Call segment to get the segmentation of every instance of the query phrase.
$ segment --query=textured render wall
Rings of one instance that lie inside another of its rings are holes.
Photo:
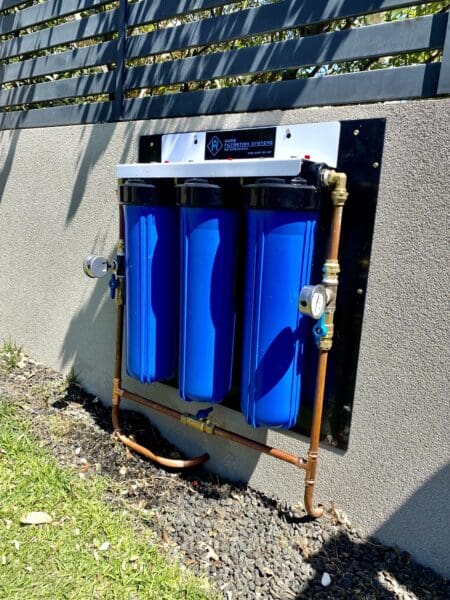
[[[448,320],[442,317],[448,256],[446,241],[449,185],[449,100],[271,112],[256,114],[2,132],[0,138],[0,253],[3,258],[0,292],[0,338],[10,335],[41,361],[64,371],[73,364],[86,387],[109,402],[113,358],[115,305],[108,300],[106,281],[88,281],[81,271],[82,260],[88,252],[111,253],[116,239],[115,165],[135,158],[138,134],[378,117],[387,117],[387,133],[349,449],[346,454],[326,447],[321,452],[317,498],[326,504],[331,498],[349,514],[356,526],[386,542],[409,550],[420,561],[450,575],[447,528],[449,522],[450,486],[447,374]],[[303,496],[303,472],[247,449],[175,426],[165,418],[151,416],[165,434],[191,455],[206,449],[211,454],[210,468],[231,478],[244,480],[267,493],[296,504]],[[219,407],[214,418],[223,425],[304,456],[307,443],[285,433],[248,430],[239,414]],[[175,391],[159,384],[143,389],[129,381],[129,387],[183,409]]]

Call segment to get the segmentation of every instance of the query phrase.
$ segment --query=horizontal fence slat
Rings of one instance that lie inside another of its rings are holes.
[[[25,0],[3,0],[0,4],[0,11],[6,10],[20,5],[27,1]]]
[[[90,16],[85,18],[32,33],[5,41],[0,43],[0,60],[61,45],[107,34],[116,30],[118,25],[117,13],[117,9]]]
[[[237,0],[140,0],[142,1],[129,5],[129,11],[128,26],[136,26],[148,23],[167,19],[186,14],[219,7],[235,3]]]
[[[432,16],[387,23],[356,29],[318,35],[292,40],[232,51],[188,58],[137,67],[128,70],[126,80],[126,89],[135,89],[168,85],[185,82],[205,80],[291,68],[375,57],[434,48],[443,48],[448,18],[448,14],[438,14]]]
[[[23,128],[29,128],[72,125],[94,123],[110,122],[112,119],[112,102],[100,102],[96,103],[71,105],[58,107],[54,107],[50,109],[37,109],[4,113],[0,114],[0,130]]]
[[[200,21],[129,37],[127,47],[127,59],[158,54],[192,47],[207,45],[309,25],[345,18],[392,8],[417,4],[417,2],[390,0],[374,0],[362,8],[360,0],[348,0],[344,2],[333,0],[325,3],[314,0],[284,0],[278,3],[240,11],[227,15],[204,19]]]
[[[73,50],[26,60],[9,64],[4,66],[0,66],[0,82],[4,83],[44,76],[46,75],[98,66],[116,62],[117,43],[114,39],[110,41]]]
[[[77,97],[110,93],[114,90],[114,72],[109,72],[85,76],[65,79],[50,82],[27,85],[15,88],[0,91],[0,106],[16,106],[25,104]]]
[[[9,33],[25,28],[43,23],[47,21],[67,16],[83,11],[102,6],[108,2],[108,0],[66,0],[62,2],[59,0],[50,0],[50,1],[32,6],[16,13],[10,14],[0,18],[0,36]]]
[[[431,97],[435,96],[440,69],[440,63],[362,72],[249,86],[226,88],[215,90],[190,92],[150,97],[125,101],[122,120],[132,120],[183,117],[199,115],[279,109],[286,109],[313,106],[334,105]]]

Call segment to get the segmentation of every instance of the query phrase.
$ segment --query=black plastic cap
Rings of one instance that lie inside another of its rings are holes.
[[[244,186],[246,194],[245,205],[250,208],[259,209],[310,210],[318,210],[320,207],[320,197],[315,186],[308,184],[301,176],[288,181],[281,178],[263,178],[259,179],[254,183]]]
[[[222,189],[219,185],[210,183],[205,179],[193,178],[187,180],[183,183],[176,186],[177,192],[177,204],[184,207],[215,208],[224,207],[224,199]]]
[[[142,205],[167,206],[174,206],[174,198],[166,194],[159,194],[157,187],[147,180],[141,179],[130,179],[120,185],[120,202],[125,204]]]

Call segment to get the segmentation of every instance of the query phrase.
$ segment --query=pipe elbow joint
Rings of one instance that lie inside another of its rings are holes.
[[[344,206],[349,194],[347,188],[347,177],[346,173],[338,172],[333,169],[325,169],[323,175],[323,181],[326,186],[331,189],[331,197],[333,205],[338,206]]]

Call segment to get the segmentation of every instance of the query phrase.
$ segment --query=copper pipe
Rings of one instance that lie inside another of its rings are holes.
[[[331,229],[330,234],[329,245],[327,255],[327,260],[338,260],[338,254],[342,221],[343,210],[343,206],[333,206]]]
[[[204,454],[192,459],[168,459],[155,454],[150,450],[143,446],[133,441],[121,432],[119,420],[119,412],[120,396],[119,398],[119,402],[113,404],[112,413],[112,421],[114,429],[114,434],[116,438],[129,448],[142,455],[156,463],[169,468],[183,469],[197,466],[202,464],[209,459],[209,454]]]
[[[313,500],[314,488],[316,477],[318,456],[321,428],[323,408],[323,404],[328,356],[328,351],[323,350],[319,350],[318,365],[315,393],[310,445],[307,462],[305,480],[305,492],[304,499],[305,509],[309,515],[315,518],[321,517],[323,513],[323,507],[319,505],[316,509],[313,506]]]
[[[299,468],[306,469],[306,461],[302,458],[291,454],[280,449],[274,448],[250,439],[219,427],[215,427],[213,433],[213,434],[223,438],[240,444],[264,454],[266,454],[283,461],[291,464]]]
[[[160,404],[148,399],[142,397],[138,395],[123,389],[119,391],[120,396],[143,406],[150,408],[167,416],[180,420],[182,415],[182,413],[176,410]]]
[[[210,428],[203,428],[202,431],[240,444],[265,454],[269,455],[300,468],[306,469],[306,461],[299,457],[284,451],[255,441],[251,439],[234,433],[230,431],[211,424]],[[176,419],[180,421],[185,418],[184,414],[180,412],[122,389],[118,391],[119,396],[133,401],[141,405]],[[195,417],[191,417],[192,421],[195,421]]]
[[[150,450],[132,440],[122,433],[120,426],[120,419],[119,414],[120,410],[121,390],[122,354],[123,338],[124,307],[123,306],[123,278],[120,278],[116,296],[117,308],[115,360],[113,386],[112,411],[112,422],[115,437],[126,446],[151,460],[156,463],[166,467],[180,469],[188,468],[200,465],[209,459],[209,454],[204,454],[196,458],[183,460],[165,458],[155,454]],[[124,229],[123,207],[119,204],[119,230],[120,240],[119,244],[123,245]]]
[[[334,311],[335,311],[339,269],[338,256],[342,224],[343,208],[348,196],[347,187],[347,175],[331,170],[326,173],[327,184],[332,191],[331,196],[333,205],[331,218],[330,233],[326,259],[323,272],[323,283],[330,295],[325,314],[325,323],[327,331],[320,340],[319,347],[313,415],[311,428],[310,443],[307,460],[305,480],[305,490],[304,499],[305,509],[310,516],[317,518],[322,516],[324,509],[322,505],[314,506],[313,497],[316,480],[320,438],[325,390],[326,377],[328,357],[328,353],[331,348],[334,329]]]

